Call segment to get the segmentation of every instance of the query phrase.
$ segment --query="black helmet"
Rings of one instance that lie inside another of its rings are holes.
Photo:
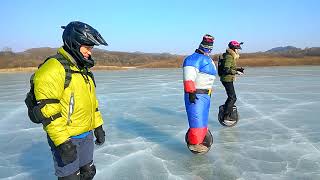
[[[94,66],[94,61],[91,57],[91,56],[87,59],[86,60],[80,52],[80,46],[83,45],[91,46],[98,45],[103,45],[107,46],[108,44],[107,43],[96,29],[85,23],[77,21],[72,21],[74,22],[70,22],[67,26],[61,26],[64,30],[62,37],[64,44],[64,46],[65,50],[73,56],[77,63],[80,67],[86,67],[90,68],[90,67]]]

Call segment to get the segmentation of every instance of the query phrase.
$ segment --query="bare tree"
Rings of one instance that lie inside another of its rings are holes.
[[[6,46],[4,47],[3,47],[2,51],[5,52],[12,52],[12,48]]]

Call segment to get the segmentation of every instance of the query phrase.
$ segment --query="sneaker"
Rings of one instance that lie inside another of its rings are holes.
[[[204,146],[206,145],[201,144],[197,144],[195,145],[189,145],[189,149],[193,151],[199,152],[199,153],[203,152],[207,152],[208,151],[208,147]]]

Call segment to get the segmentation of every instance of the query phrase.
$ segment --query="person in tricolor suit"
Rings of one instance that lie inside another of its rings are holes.
[[[184,60],[183,67],[184,98],[187,115],[188,118],[189,128],[186,138],[188,139],[188,146],[190,150],[198,152],[204,152],[208,151],[208,147],[202,144],[206,135],[208,131],[208,119],[210,104],[210,100],[212,91],[212,87],[214,82],[217,71],[214,63],[210,56],[209,56],[212,50],[214,41],[214,37],[208,34],[203,36],[202,41],[199,46],[192,55],[187,56]]]

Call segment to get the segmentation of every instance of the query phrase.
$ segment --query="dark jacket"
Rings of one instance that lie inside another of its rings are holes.
[[[233,82],[235,80],[235,76],[237,72],[237,67],[236,62],[239,58],[239,54],[234,51],[233,50],[228,48],[224,54],[222,55],[225,60],[223,70],[224,68],[224,72],[223,75],[220,76],[220,81],[227,82]]]

